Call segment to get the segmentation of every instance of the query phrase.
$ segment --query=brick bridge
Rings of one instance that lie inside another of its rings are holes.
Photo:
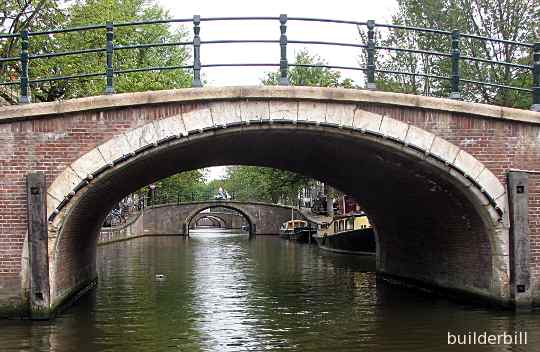
[[[156,206],[146,210],[143,215],[144,233],[159,235],[189,235],[189,230],[193,228],[192,225],[199,219],[211,216],[216,217],[223,222],[224,225],[233,228],[240,228],[245,222],[248,227],[250,234],[271,235],[278,234],[280,225],[291,218],[291,212],[294,212],[294,217],[303,217],[300,213],[289,206],[258,202],[224,201],[202,201],[196,202]],[[223,208],[232,210],[240,214],[240,216],[228,213],[215,213],[211,212],[203,213],[202,211],[214,208]]]
[[[377,266],[379,273],[506,304],[528,307],[540,304],[540,113],[450,100],[375,91],[300,87],[224,87],[123,94],[2,108],[0,112],[0,250],[0,305],[3,315],[44,316],[96,279],[96,238],[108,210],[123,197],[145,185],[178,172],[217,165],[259,165],[291,170],[329,183],[360,200],[377,229]]]

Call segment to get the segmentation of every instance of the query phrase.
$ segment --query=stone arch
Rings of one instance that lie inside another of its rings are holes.
[[[221,204],[219,205],[206,205],[202,204],[202,205],[196,208],[189,213],[186,217],[184,222],[185,234],[189,236],[190,226],[191,223],[196,216],[205,210],[209,209],[218,208],[223,208],[227,209],[232,210],[238,213],[245,219],[248,224],[248,232],[250,236],[257,234],[255,226],[256,220],[253,215],[238,206]]]
[[[135,188],[176,172],[201,167],[234,163],[277,167],[303,173],[330,183],[350,194],[357,195],[374,220],[379,237],[378,270],[384,273],[479,295],[504,302],[509,301],[508,278],[508,239],[507,199],[504,186],[488,168],[464,150],[434,134],[410,124],[360,109],[355,104],[309,101],[281,100],[235,100],[193,104],[183,109],[181,114],[152,122],[114,138],[88,152],[70,165],[48,188],[48,215],[50,220],[52,301],[59,301],[71,290],[93,276],[95,251],[75,234],[75,229],[84,224],[88,235],[97,232],[105,214],[90,214],[99,197],[106,190],[114,192],[99,201],[112,203]],[[444,221],[436,216],[451,218],[451,236],[457,235],[462,227],[473,243],[458,243],[435,232],[443,229]],[[204,161],[187,154],[190,148],[210,147],[209,141],[224,148]],[[63,277],[59,270],[67,252],[76,250],[85,252],[75,259],[68,277]],[[156,171],[143,173],[136,181],[120,184],[118,180],[142,169]],[[425,267],[430,258],[411,258],[411,253],[422,254],[433,259],[434,268]],[[325,164],[318,153],[339,164]],[[399,221],[390,220],[388,212],[398,214]],[[376,185],[377,192],[364,187],[363,183]],[[376,195],[390,199],[387,204],[381,203]],[[274,138],[265,144],[260,139],[270,135]],[[422,204],[440,198],[442,204]],[[399,239],[405,231],[411,243]],[[262,155],[271,155],[273,159],[260,161]],[[407,204],[420,213],[412,213]],[[402,213],[398,212],[396,206],[403,206]],[[159,163],[159,169],[148,168]],[[362,170],[361,162],[370,170]],[[461,215],[467,218],[458,224]],[[392,240],[400,244],[395,249]],[[441,255],[445,260],[436,261]]]
[[[192,220],[192,224],[188,225],[191,227],[194,224],[196,227],[199,222],[199,221],[207,219],[211,222],[213,227],[224,228],[226,227],[226,221],[222,218],[218,216],[212,215],[208,215],[204,214],[203,216],[195,217]],[[198,214],[199,215],[202,213]]]

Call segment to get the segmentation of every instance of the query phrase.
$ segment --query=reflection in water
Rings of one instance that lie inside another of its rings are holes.
[[[0,351],[191,351],[278,351],[459,351],[522,352],[537,351],[540,343],[540,317],[538,313],[517,315],[512,312],[491,310],[470,305],[460,304],[390,285],[376,278],[373,259],[322,252],[315,247],[262,236],[250,241],[247,235],[215,233],[195,233],[191,238],[171,237],[143,238],[99,247],[99,287],[52,322],[0,321]],[[447,333],[464,334],[470,331],[498,334],[528,331],[528,346],[463,346],[447,345]],[[164,274],[164,280],[156,280],[155,274]]]
[[[197,243],[194,252],[193,273],[196,278],[194,285],[194,310],[197,316],[196,325],[202,335],[201,340],[205,350],[212,351],[236,351],[240,346],[254,350],[259,350],[266,344],[262,341],[265,337],[256,328],[259,324],[256,313],[247,299],[254,294],[250,280],[252,273],[252,262],[246,254],[247,248],[242,245],[248,235],[230,234],[225,238],[221,233],[211,230],[200,230],[191,235],[189,241]]]

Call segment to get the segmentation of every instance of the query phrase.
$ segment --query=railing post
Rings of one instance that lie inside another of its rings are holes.
[[[376,90],[375,75],[375,68],[376,70],[375,61],[375,45],[374,36],[375,20],[368,20],[367,23],[368,32],[367,53],[367,89],[372,90]]]
[[[113,79],[114,74],[113,65],[113,54],[114,46],[113,48],[114,32],[113,22],[108,22],[106,25],[106,66],[107,64],[106,73],[106,85],[105,94],[114,94]]]
[[[280,22],[280,29],[281,33],[280,40],[280,52],[281,50],[280,59],[280,76],[279,85],[290,85],[288,77],[288,71],[287,48],[287,37],[286,32],[287,14],[280,14],[279,20]]]
[[[30,103],[31,100],[29,94],[29,77],[28,73],[29,57],[29,40],[28,31],[24,30],[21,33],[21,50],[20,59],[21,63],[20,84],[20,95],[19,104],[25,104]]]
[[[533,103],[531,109],[534,111],[540,111],[540,42],[534,43],[533,54],[533,88],[532,86],[533,92]]]
[[[193,47],[193,74],[192,87],[203,87],[200,74],[201,70],[200,51],[201,42],[200,37],[200,15],[193,15],[193,23],[194,27],[193,28],[194,32]]]
[[[452,59],[451,57],[452,63],[451,88],[451,92],[449,96],[450,99],[454,99],[458,100],[461,99],[460,89],[459,85],[460,79],[459,65],[460,57],[460,50],[459,46],[460,40],[460,35],[459,31],[455,30],[451,34],[452,44],[452,53],[451,51]]]

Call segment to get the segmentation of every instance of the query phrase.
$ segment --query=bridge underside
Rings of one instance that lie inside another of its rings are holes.
[[[125,195],[142,186],[178,172],[211,166],[240,164],[266,166],[294,171],[329,183],[360,200],[372,219],[377,231],[378,245],[377,263],[379,272],[436,286],[478,295],[504,303],[509,302],[507,257],[504,245],[497,239],[506,232],[502,225],[495,223],[487,210],[488,204],[479,202],[466,179],[452,174],[444,163],[428,160],[425,154],[397,146],[391,141],[349,131],[318,126],[299,126],[291,124],[260,124],[205,132],[152,149],[102,174],[72,200],[73,205],[67,213],[54,254],[52,278],[52,302],[58,302],[75,289],[94,279],[96,275],[95,261],[96,235],[106,213],[95,209],[107,209]]]

